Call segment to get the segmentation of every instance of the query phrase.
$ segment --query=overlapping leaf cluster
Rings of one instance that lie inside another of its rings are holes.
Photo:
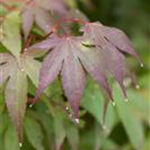
[[[82,36],[74,37],[70,35],[65,36],[61,37],[55,32],[49,37],[45,40],[40,43],[34,45],[29,49],[34,50],[42,50],[50,51],[44,60],[40,73],[40,82],[39,86],[35,100],[37,100],[46,88],[49,85],[54,82],[54,81],[60,72],[61,74],[62,83],[65,94],[69,101],[71,106],[74,111],[76,119],[78,119],[79,106],[82,95],[85,88],[86,78],[86,74],[89,73],[92,78],[104,89],[105,89],[109,99],[113,101],[113,94],[108,81],[109,75],[112,75],[119,84],[122,89],[125,99],[127,98],[126,93],[125,87],[123,81],[125,74],[125,58],[123,52],[130,54],[135,57],[139,60],[138,55],[134,51],[133,47],[131,43],[127,37],[121,30],[104,26],[99,23],[90,23],[86,22],[82,29],[83,34]]]
[[[77,124],[79,121],[79,108],[86,84],[87,76],[89,75],[103,88],[107,100],[114,101],[114,98],[111,86],[108,79],[112,76],[119,84],[122,90],[125,99],[127,99],[126,89],[124,83],[126,65],[125,54],[129,54],[134,57],[142,64],[131,43],[127,36],[119,29],[108,27],[103,25],[99,22],[95,22],[91,23],[86,21],[84,15],[79,13],[73,13],[73,18],[68,18],[69,9],[65,2],[59,0],[57,1],[45,0],[41,2],[40,0],[31,0],[23,1],[17,0],[16,3],[22,3],[20,8],[16,5],[11,13],[6,9],[7,15],[2,17],[0,35],[0,43],[10,52],[4,53],[0,53],[0,87],[6,82],[5,94],[6,104],[11,118],[18,132],[18,136],[20,143],[22,140],[22,129],[25,111],[28,100],[28,77],[37,88],[37,89],[33,103],[35,103],[49,86],[60,76],[64,96],[66,97],[74,113],[73,115]],[[74,150],[76,147],[74,143],[78,143],[78,135],[74,141],[69,138],[73,132],[77,136],[77,132],[74,127],[70,128],[70,132],[65,130],[61,125],[61,119],[61,115],[57,111],[53,113],[57,116],[54,120],[56,137],[56,148],[59,150],[66,136]],[[30,47],[21,46],[27,41],[35,22],[48,36],[42,41],[36,43]],[[41,131],[39,126],[33,121],[27,118],[25,122],[27,126],[25,129],[28,137],[32,142],[33,147],[42,150],[42,146],[36,146],[36,140],[32,140],[28,129],[34,124],[40,135]],[[136,147],[137,143],[143,140],[142,130],[136,119],[132,121],[132,115],[128,120],[129,123],[137,123],[138,133],[140,134],[140,138],[136,140],[131,140],[134,146]],[[81,35],[75,37],[71,32],[71,25],[75,22],[81,26],[80,30]],[[96,110],[89,108],[89,103],[84,100],[82,106],[92,113],[97,118]],[[125,116],[119,106],[118,109],[119,114],[123,120],[125,127],[127,124],[125,121],[126,114]],[[43,62],[36,60],[36,58],[42,57],[44,53],[46,55]],[[69,22],[69,33],[68,28],[62,27],[61,23],[65,24]],[[133,126],[127,131],[130,137],[132,136],[130,132],[133,127]],[[110,121],[110,129],[115,123]],[[59,34],[58,29],[63,31],[63,35]],[[56,19],[63,16],[66,19]],[[8,3],[13,0],[6,0],[7,5]],[[83,18],[85,20],[77,19],[79,18]],[[21,33],[21,28],[23,32],[23,36]],[[113,110],[110,111],[114,114]]]
[[[26,52],[22,54],[21,51],[21,37],[19,31],[20,26],[18,21],[19,19],[18,13],[13,13],[9,15],[8,15],[6,19],[6,21],[3,25],[4,31],[5,31],[5,35],[6,36],[2,37],[2,42],[4,46],[8,48],[8,50],[12,53],[0,53],[0,86],[6,82],[8,80],[5,92],[6,103],[8,108],[9,113],[17,129],[18,133],[19,140],[21,141],[22,135],[22,125],[25,112],[26,108],[27,98],[28,85],[27,84],[27,77],[28,75],[36,86],[38,83],[38,77],[40,66],[40,62],[39,62],[33,58],[39,57],[39,53],[33,52]],[[10,30],[9,31],[11,25],[15,27],[13,28],[16,38],[15,40],[11,35],[13,35],[12,34]]]

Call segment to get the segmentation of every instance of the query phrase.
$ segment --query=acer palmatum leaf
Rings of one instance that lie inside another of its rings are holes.
[[[74,111],[76,119],[80,115],[78,114],[79,110],[79,106],[81,97],[84,89],[85,87],[85,71],[84,71],[82,66],[77,55],[76,56],[74,51],[77,49],[74,49],[74,45],[71,44],[71,42],[70,42],[70,46],[68,43],[66,50],[68,57],[67,55],[65,59],[64,60],[61,74],[62,78],[63,88],[65,92],[66,97],[67,95],[68,100],[70,100],[70,104]]]
[[[41,0],[36,0],[38,5],[42,6],[41,7],[54,13],[59,13],[59,15],[66,15],[66,14],[68,11],[68,7],[69,7],[66,1],[64,0],[54,0],[56,1],[52,0],[42,0],[42,2],[41,4]]]
[[[23,12],[22,15],[23,29],[25,37],[27,38],[33,26],[34,22],[44,31],[46,32],[44,33],[49,33],[49,31],[53,29],[52,28],[53,21],[48,11],[43,9],[38,6],[30,7],[32,6],[26,6],[26,7]]]
[[[25,111],[26,107],[27,99],[27,76],[29,76],[29,77],[36,86],[38,85],[38,79],[39,71],[40,67],[41,67],[39,62],[34,59],[35,57],[39,57],[39,53],[33,51],[31,52],[27,52],[23,54],[22,53],[18,59],[16,59],[12,54],[8,53],[1,53],[0,56],[0,86],[8,79],[6,86],[5,93],[5,97],[8,110],[10,116],[12,121],[17,129],[19,142],[21,143],[22,139],[22,128]]]
[[[100,52],[103,57],[103,60],[107,66],[108,71],[112,74],[117,81],[121,87],[124,94],[125,100],[126,98],[126,92],[124,84],[123,84],[125,64],[125,59],[123,53],[127,53],[131,55],[137,59],[141,64],[142,65],[141,61],[137,53],[135,52],[132,44],[124,32],[118,29],[104,26],[100,23],[98,22],[94,22],[96,23],[88,23],[80,30],[84,32],[84,35],[85,39],[90,40],[92,45],[96,46],[97,48]]]
[[[15,57],[19,57],[21,48],[21,43],[20,26],[20,21],[19,12],[17,11],[15,11],[5,16],[5,20],[0,24],[0,29],[1,29],[3,34],[0,34],[0,41]]]
[[[49,85],[54,82],[54,81],[61,71],[62,84],[65,94],[68,99],[71,106],[74,111],[75,117],[78,118],[79,105],[85,86],[85,79],[86,74],[83,68],[104,88],[108,94],[110,99],[112,99],[111,89],[110,88],[108,84],[105,67],[102,64],[101,60],[99,56],[99,51],[94,48],[90,48],[86,47],[81,43],[83,39],[79,37],[53,37],[55,38],[50,38],[30,48],[31,51],[36,48],[37,50],[43,48],[49,50],[51,47],[51,52],[48,54],[44,60],[40,73],[40,81],[35,100],[39,100],[38,99],[43,92],[47,87]],[[55,46],[54,41],[57,41]]]
[[[84,88],[85,84],[85,71],[90,74],[92,78],[100,84],[105,90],[110,100],[113,100],[112,92],[108,82],[108,75],[112,75],[119,84],[123,92],[125,98],[126,100],[126,90],[123,82],[125,71],[124,73],[125,63],[125,58],[123,52],[130,54],[135,57],[140,61],[138,56],[135,52],[131,43],[127,37],[123,32],[118,29],[106,27],[99,23],[93,23],[85,22],[77,20],[71,20],[74,22],[80,22],[85,26],[80,30],[83,32],[83,36],[79,37],[74,37],[66,35],[62,37],[56,34],[56,32],[47,39],[39,43],[32,46],[31,49],[37,50],[37,51],[42,49],[50,52],[45,58],[41,69],[40,76],[40,82],[35,99],[35,101],[38,99],[47,86],[53,82],[59,74],[61,72],[62,83],[64,91],[74,111],[76,119],[78,118],[79,104]]]
[[[27,99],[27,82],[23,72],[22,73],[18,67],[17,69],[17,66],[15,58],[11,55],[6,54],[9,59],[9,60],[1,63],[6,63],[0,66],[0,71],[1,77],[0,75],[1,84],[4,83],[9,76],[9,78],[5,91],[5,95],[7,107],[9,112],[9,114],[12,120],[15,125],[18,132],[19,143],[21,141],[22,135],[22,127],[23,118],[25,111]],[[1,58],[5,57],[5,54],[1,54]],[[19,86],[21,85],[22,87]]]
[[[50,15],[50,12],[59,13],[58,16],[63,15],[63,18],[66,13],[67,15],[67,7],[64,2],[63,2],[59,0],[55,1],[49,0],[32,0],[28,3],[26,4],[24,9],[22,13],[23,30],[26,38],[27,38],[33,26],[34,22],[46,33],[48,34],[52,29],[54,23],[54,19],[52,18],[55,18]]]
[[[118,51],[127,53],[133,56],[134,57],[141,63],[141,61],[139,57],[135,51],[134,52],[134,48],[132,44],[124,32],[116,28],[112,27],[108,27],[103,25],[99,22],[96,22],[92,23],[88,23],[80,30],[84,32],[84,36],[89,38],[92,42],[94,45],[103,46],[103,44],[106,45],[106,42],[110,44],[115,47]],[[103,43],[97,39],[101,38],[106,41],[105,42],[105,43]]]

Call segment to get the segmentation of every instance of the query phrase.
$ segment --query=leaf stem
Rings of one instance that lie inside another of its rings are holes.
[[[30,35],[26,42],[25,43],[25,44],[21,52],[22,55],[30,45],[30,44],[34,37],[33,35]]]
[[[64,18],[62,18],[58,20],[57,21],[54,26],[51,32],[49,33],[57,33],[58,29],[61,29],[64,33],[65,35],[63,36],[67,37],[70,35],[62,28],[60,24],[63,23],[69,23],[67,22],[73,23],[77,23],[85,25],[89,23],[89,22],[78,19]],[[69,29],[70,31],[70,28]]]

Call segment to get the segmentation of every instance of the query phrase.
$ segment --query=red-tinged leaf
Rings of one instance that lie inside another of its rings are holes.
[[[7,70],[8,72],[8,65],[6,64],[4,64],[10,60],[10,56],[9,58],[10,55],[9,54],[5,54],[1,53],[0,56],[0,86],[7,80],[8,76],[9,76]]]
[[[40,28],[48,34],[52,29],[53,25],[52,26],[53,22],[53,21],[49,13],[49,12],[46,11],[41,8],[36,8],[35,13],[35,21]]]
[[[79,104],[84,89],[85,83],[85,73],[83,67],[82,69],[82,65],[91,76],[104,88],[109,96],[110,99],[114,99],[112,97],[111,89],[110,88],[107,80],[106,69],[105,65],[103,65],[103,61],[100,59],[98,50],[86,47],[85,46],[81,44],[82,38],[67,37],[61,38],[55,36],[54,38],[49,39],[49,43],[51,46],[51,39],[53,42],[56,40],[58,44],[54,46],[53,46],[52,50],[45,59],[42,66],[40,76],[40,82],[35,99],[36,100],[38,99],[47,86],[53,82],[59,73],[60,72],[61,72],[62,82],[65,94],[66,95],[75,114],[75,117],[78,118]],[[44,46],[44,49],[48,49],[50,46],[46,44],[49,44],[47,39],[45,45],[44,41],[38,44],[33,46],[37,48],[37,50]],[[45,47],[47,46],[48,48]]]
[[[23,28],[24,34],[26,38],[27,38],[32,28],[34,22],[44,31],[46,32],[44,33],[49,33],[52,29],[52,19],[49,14],[48,11],[45,10],[41,8],[37,5],[33,6],[35,7],[28,6],[25,8],[22,14]]]
[[[23,27],[23,31],[26,38],[27,38],[32,28],[34,22],[47,34],[52,30],[54,23],[54,17],[52,17],[53,15],[54,14],[60,18],[67,16],[69,9],[67,8],[69,8],[66,2],[61,0],[53,1],[55,0],[42,0],[42,3],[41,0],[33,0],[24,4],[24,7],[22,13]]]
[[[138,56],[134,51],[133,47],[131,43],[125,34],[120,30],[119,29],[106,27],[101,24],[97,22],[95,23],[89,23],[84,26],[81,31],[85,32],[84,33],[84,38],[89,40],[90,38],[91,40],[91,45],[95,46],[99,51],[100,53],[101,59],[108,72],[113,75],[115,79],[119,84],[122,89],[125,99],[126,97],[126,92],[125,87],[123,83],[124,76],[125,72],[124,73],[125,63],[125,58],[122,52],[125,52],[132,55],[138,59],[139,60]],[[109,62],[108,60],[109,58]]]
[[[107,62],[108,72],[109,70],[110,74],[112,74],[115,79],[119,84],[121,88],[125,98],[127,98],[126,91],[123,81],[124,81],[124,76],[125,60],[123,55],[117,51],[112,47],[112,49],[108,49],[110,48],[104,50],[103,52],[106,53],[103,56],[105,55],[106,57],[105,56],[106,60],[108,56],[111,56],[109,60],[112,63]]]
[[[0,84],[6,81],[7,78],[9,77],[7,84],[6,83],[5,96],[6,102],[9,113],[10,116],[12,121],[16,128],[17,129],[19,142],[23,141],[22,140],[22,126],[25,112],[27,99],[27,77],[28,75],[36,86],[38,85],[38,78],[40,66],[40,62],[34,60],[34,57],[39,57],[40,55],[34,52],[26,51],[28,52],[24,53],[17,59],[15,57],[8,53],[5,53],[1,55],[4,58],[2,62],[1,60],[1,63],[5,63],[0,65]]]
[[[55,47],[61,40],[60,38],[56,39],[53,38],[49,38],[39,43],[35,44],[30,47],[29,46],[29,51],[33,52],[31,53],[38,51],[42,51],[40,50],[44,51],[48,51]]]
[[[124,52],[130,54],[136,58],[137,58],[138,61],[141,62],[139,57],[136,52],[135,52],[132,44],[128,38],[123,31],[120,30],[116,28],[110,28],[112,27],[103,26],[101,23],[97,22],[93,22],[95,23],[91,23],[85,24],[87,25],[80,30],[84,32],[84,36],[87,37],[91,38],[94,44],[98,45],[102,45],[103,43],[96,41],[95,40],[99,37],[103,38],[103,39],[107,40],[107,42],[111,44],[121,52]]]
[[[100,59],[102,60],[103,58],[103,61],[106,65],[106,67],[109,73],[112,74],[115,79],[119,84],[122,89],[125,99],[126,97],[126,91],[125,87],[123,83],[124,78],[125,58],[122,53],[118,52],[118,51],[112,44],[108,43],[107,42],[106,40],[100,37],[99,36],[98,40],[101,44],[101,45],[98,49],[101,57],[102,56],[104,57]],[[109,62],[108,60],[108,56],[112,56],[110,57],[109,58]]]
[[[106,91],[109,97],[109,99],[113,100],[112,93],[108,83],[108,81],[106,73],[106,63],[105,65],[102,56],[103,58],[102,54],[100,57],[100,53],[94,48],[89,48],[84,46],[80,44],[80,52],[78,57],[81,59],[81,63],[82,62],[84,67],[90,75],[91,75],[93,79],[99,83]]]
[[[11,56],[7,53],[8,54],[4,53],[0,53],[0,65],[8,61],[9,60],[9,56]]]
[[[127,46],[133,50],[128,42],[124,40],[119,42],[113,41],[117,43],[112,43],[105,35],[104,28],[106,27],[99,23],[86,23],[82,30],[84,33],[82,37],[77,37],[65,36],[61,37],[57,34],[53,32],[47,39],[40,43],[34,45],[29,49],[38,51],[42,49],[48,51],[52,50],[45,59],[41,70],[40,77],[40,82],[35,99],[36,101],[48,85],[52,83],[56,78],[61,71],[62,84],[65,94],[69,101],[71,106],[74,111],[76,117],[78,117],[79,105],[82,94],[84,89],[85,81],[85,75],[84,70],[91,75],[91,77],[101,85],[106,92],[110,100],[113,100],[112,92],[108,82],[108,75],[111,74],[119,84],[123,92],[125,99],[126,97],[126,92],[124,84],[123,85],[125,59],[123,53],[121,53],[121,47],[120,43],[123,42],[124,45]],[[127,53],[131,53],[128,50]]]
[[[54,50],[48,55],[46,57],[44,60],[41,71],[40,72],[40,83],[39,87],[37,91],[36,100],[39,98],[42,93],[47,87],[49,84],[53,83],[57,76],[61,70],[63,61],[65,57],[65,53],[64,48],[65,48],[65,44],[63,44],[60,40],[60,43],[59,43],[57,48]]]
[[[112,28],[103,26],[102,30],[103,34],[104,37],[113,45],[117,47],[120,51],[130,54],[136,58],[140,62],[139,56],[137,54],[134,50],[134,48],[132,44],[128,38],[123,31],[120,30],[116,28]]]
[[[65,92],[66,97],[67,96],[70,103],[75,113],[75,118],[79,119],[78,118],[79,114],[78,115],[79,110],[79,106],[81,97],[82,97],[83,91],[85,87],[85,73],[78,58],[72,54],[74,49],[73,45],[69,44],[71,45],[68,44],[68,48],[66,50],[68,54],[67,58],[64,61],[62,71],[62,80],[63,88]]]
[[[44,0],[41,4],[41,0],[36,0],[38,4],[39,5],[43,8],[52,12],[55,12],[53,13],[60,15],[58,16],[63,16],[67,14],[68,10],[68,7],[67,2],[66,2],[63,0],[54,0],[56,1],[52,0]]]
[[[0,66],[0,86],[2,86],[5,81],[6,81],[9,76],[7,70],[8,72],[8,66],[4,65],[2,66]]]
[[[15,69],[13,64],[12,64],[14,69],[10,72],[12,74],[10,74],[11,76],[7,84],[6,91],[5,89],[5,94],[6,102],[9,113],[10,116],[17,129],[18,133],[19,142],[23,141],[22,140],[22,125],[25,112],[27,99],[27,80],[26,76],[24,72],[22,72],[16,68]]]
[[[27,38],[27,36],[28,36],[30,32],[34,22],[34,18],[32,14],[32,9],[30,8],[29,7],[28,11],[24,11],[22,15],[22,19],[23,25],[22,23],[22,28],[26,37],[25,38]]]

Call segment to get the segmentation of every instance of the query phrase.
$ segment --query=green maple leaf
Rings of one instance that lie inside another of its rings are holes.
[[[21,53],[21,42],[22,42],[20,34],[20,18],[18,12],[13,12],[8,15],[2,25],[4,33],[4,34],[1,39],[1,43],[5,46],[10,53],[0,53],[0,86],[2,86],[4,82],[8,81],[7,82],[5,90],[5,94],[6,104],[8,109],[9,115],[16,128],[17,129],[19,142],[23,141],[22,140],[22,126],[25,113],[27,100],[28,86],[27,78],[28,76],[36,87],[38,84],[38,80],[39,70],[41,65],[39,61],[35,60],[35,58],[41,56],[41,53],[27,51],[23,53]],[[13,29],[12,28],[12,24],[13,26],[14,24]]]

